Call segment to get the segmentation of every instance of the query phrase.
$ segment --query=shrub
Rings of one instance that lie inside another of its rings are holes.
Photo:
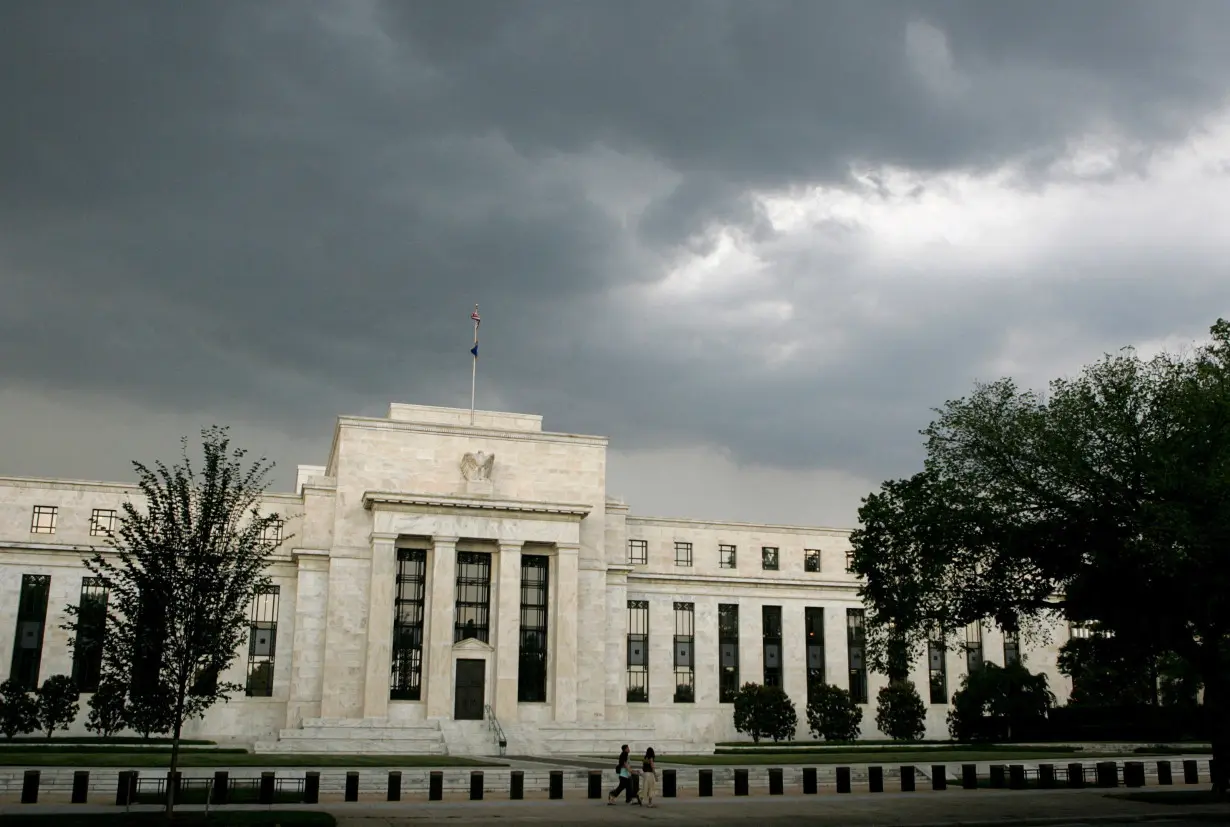
[[[875,722],[878,729],[892,739],[902,741],[916,741],[921,739],[925,733],[925,722],[926,708],[913,683],[907,680],[893,682],[883,687],[878,694]]]
[[[0,729],[10,741],[16,735],[34,732],[38,727],[38,702],[28,691],[13,680],[9,679],[0,684]]]
[[[130,696],[125,722],[135,731],[147,740],[153,735],[169,734],[173,726],[173,711],[167,701],[170,697],[170,690],[165,687],[161,690],[156,689],[145,692],[133,692]]]
[[[1046,675],[1034,675],[1019,663],[1004,667],[985,661],[981,666],[962,678],[959,690],[953,696],[953,707],[948,714],[948,728],[953,739],[961,742],[982,741],[1008,741],[1023,734],[1036,733],[1044,727],[1047,713],[1054,705],[1054,697],[1048,688]]]
[[[780,687],[768,687],[748,682],[741,688],[734,698],[734,723],[736,731],[749,734],[757,744],[762,736],[770,738],[775,742],[792,739],[797,727],[797,714],[793,703]]]
[[[57,729],[67,729],[75,719],[79,710],[79,693],[73,679],[67,675],[55,675],[46,679],[39,691],[37,701],[39,727],[49,741]]]
[[[122,682],[114,680],[103,680],[88,702],[89,711],[86,724],[86,729],[106,738],[122,730],[126,724],[126,713],[127,689]]]
[[[830,741],[855,741],[859,736],[863,712],[860,706],[854,702],[849,692],[835,685],[818,683],[812,686],[812,697],[807,706],[807,718],[810,731],[817,737]]]

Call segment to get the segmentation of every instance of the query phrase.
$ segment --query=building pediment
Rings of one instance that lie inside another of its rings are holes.
[[[458,653],[487,654],[494,652],[493,647],[475,638],[468,638],[453,644],[453,651]]]
[[[438,509],[450,512],[490,512],[529,515],[534,514],[562,516],[578,520],[583,519],[593,508],[588,504],[522,500],[507,500],[464,495],[444,496],[412,493],[368,491],[363,494],[363,507],[370,511],[386,509],[413,508],[425,508]]]

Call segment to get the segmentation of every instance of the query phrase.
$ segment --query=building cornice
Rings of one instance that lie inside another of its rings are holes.
[[[396,431],[512,441],[560,443],[606,448],[608,441],[607,437],[553,432],[520,431],[468,426],[458,426],[439,423],[423,423],[353,416],[340,416],[338,420],[337,429],[350,428],[377,431]]]
[[[502,513],[535,514],[555,515],[581,519],[591,513],[592,507],[586,504],[520,500],[502,500],[483,497],[455,496],[444,497],[436,495],[392,492],[366,491],[363,495],[363,507],[368,510],[392,507],[436,508],[453,511],[488,511]]]

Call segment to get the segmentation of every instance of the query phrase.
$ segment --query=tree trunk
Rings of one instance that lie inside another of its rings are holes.
[[[174,722],[172,751],[168,778],[167,783],[166,812],[168,820],[173,818],[175,786],[174,782],[178,768],[178,763],[183,720],[184,698],[185,689],[181,687],[177,694]]]

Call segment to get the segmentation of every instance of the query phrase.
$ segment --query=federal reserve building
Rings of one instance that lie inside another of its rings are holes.
[[[541,416],[394,403],[384,418],[339,416],[325,465],[298,467],[294,492],[267,494],[265,507],[279,513],[271,588],[252,601],[249,638],[223,679],[247,687],[189,724],[186,736],[249,743],[258,752],[495,755],[502,739],[509,755],[612,753],[622,744],[676,754],[707,752],[719,741],[735,740],[731,699],[748,682],[783,686],[799,712],[798,739],[808,739],[805,710],[810,675],[848,689],[864,707],[862,738],[883,738],[875,727],[875,694],[888,679],[867,669],[857,579],[847,572],[848,530],[635,515],[630,505],[607,495],[607,438],[544,430]],[[68,605],[104,605],[107,591],[82,565],[138,490],[128,483],[0,477],[0,658],[12,678],[33,689],[50,675],[71,674],[84,694],[97,687],[99,665],[87,646],[76,659],[65,626]],[[991,624],[973,624],[952,647],[934,643],[913,665],[912,678],[928,707],[927,738],[945,738],[949,700],[971,665],[1024,659],[1031,671],[1044,673],[1061,704],[1070,685],[1056,670],[1056,648],[1068,638],[1061,630],[1045,648],[1027,648]],[[85,734],[84,695],[73,733]]]

